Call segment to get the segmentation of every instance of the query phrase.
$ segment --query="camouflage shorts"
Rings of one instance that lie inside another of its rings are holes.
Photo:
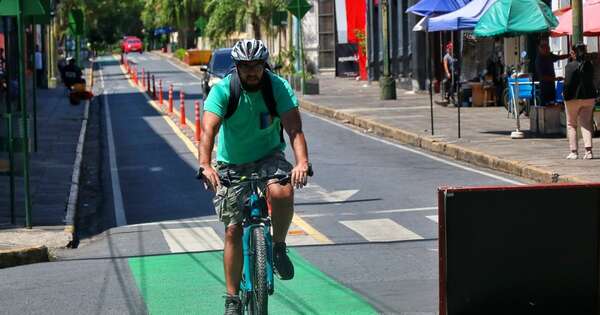
[[[228,187],[221,186],[217,191],[213,201],[218,218],[227,226],[242,223],[244,216],[243,210],[244,208],[244,202],[251,193],[251,186],[247,183],[234,183]],[[258,161],[245,164],[236,165],[219,162],[217,162],[216,167],[217,172],[223,176],[229,174],[232,176],[248,176],[253,173],[257,173],[262,177],[271,176],[277,174],[285,174],[290,173],[293,167],[285,158],[283,152],[277,152]]]

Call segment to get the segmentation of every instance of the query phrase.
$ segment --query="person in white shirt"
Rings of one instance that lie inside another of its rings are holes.
[[[44,75],[43,66],[43,57],[39,45],[36,45],[35,56],[34,54],[35,67],[36,73],[37,87],[41,88],[43,85],[43,79]]]

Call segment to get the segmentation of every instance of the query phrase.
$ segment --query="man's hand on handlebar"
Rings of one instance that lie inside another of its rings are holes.
[[[202,179],[203,179],[205,186],[205,188],[214,192],[216,192],[216,189],[221,185],[218,173],[217,173],[211,165],[201,165],[198,171],[198,176]]]
[[[306,160],[305,162],[301,162],[296,165],[293,169],[291,173],[291,182],[292,186],[296,189],[299,189],[303,187],[307,184],[307,177],[310,176],[309,171],[311,171],[310,162],[309,164]]]

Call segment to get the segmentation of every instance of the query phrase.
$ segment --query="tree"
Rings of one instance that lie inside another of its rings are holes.
[[[223,43],[227,37],[236,31],[243,30],[247,24],[252,25],[254,39],[261,39],[263,28],[268,35],[273,35],[276,31],[271,25],[271,21],[274,14],[278,11],[285,10],[286,0],[211,0],[207,2],[206,11],[209,16],[209,21],[207,25],[206,34],[212,42],[218,45]]]
[[[95,47],[115,44],[125,35],[132,35],[141,36],[143,27],[140,17],[144,4],[144,0],[131,0],[127,1],[117,0],[64,0],[60,2],[59,12],[60,20],[59,27],[63,36],[67,34],[68,16],[69,12],[75,8],[83,9],[88,38]]]
[[[195,47],[196,42],[196,38],[194,30],[195,23],[198,18],[204,14],[204,1],[200,0],[146,0],[145,6],[141,15],[144,26],[147,30],[152,30],[158,27],[171,26],[177,29],[179,36],[179,42],[182,47],[187,48]]]

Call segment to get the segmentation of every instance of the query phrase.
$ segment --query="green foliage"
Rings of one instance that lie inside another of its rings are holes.
[[[276,32],[276,28],[272,26],[273,17],[279,11],[285,10],[285,6],[288,2],[284,0],[208,0],[206,4],[205,11],[209,17],[209,21],[206,28],[206,34],[213,43],[218,46],[222,45],[230,35],[239,30],[244,29],[248,22],[253,26],[254,34],[254,38],[261,39],[261,29],[265,30],[267,34],[272,35]]]
[[[363,55],[366,54],[366,35],[365,31],[358,29],[354,29],[354,33],[358,40],[358,45]]]
[[[150,31],[162,26],[170,26],[176,29],[179,35],[179,45],[188,48],[193,48],[195,41],[195,23],[199,18],[204,16],[204,0],[146,0],[143,10],[141,14],[141,19],[145,28]]]
[[[140,19],[140,15],[144,5],[144,0],[130,0],[126,1],[118,0],[62,0],[58,9],[59,23],[59,29],[62,35],[66,35],[68,13],[71,9],[78,8],[82,9],[84,13],[87,36],[91,42],[93,47],[101,48],[110,45],[118,43],[122,36],[127,35],[141,36],[143,27]]]
[[[182,60],[184,59],[186,53],[186,49],[180,48],[174,52],[174,56],[179,59]]]

